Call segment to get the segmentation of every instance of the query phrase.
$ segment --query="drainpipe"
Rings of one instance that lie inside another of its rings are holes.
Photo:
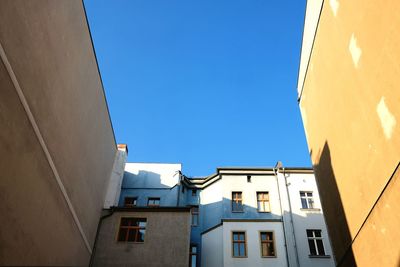
[[[287,178],[285,173],[285,169],[286,168],[282,167],[284,179],[285,179],[285,185],[287,193],[288,199],[289,209],[290,217],[290,221],[292,229],[292,233],[294,241],[295,251],[297,266],[300,266],[299,259],[297,243],[296,238],[294,227],[293,218],[293,216],[291,204],[289,191],[288,187]]]
[[[282,217],[282,224],[284,239],[284,244],[286,252],[286,258],[287,266],[289,266],[289,259],[288,252],[287,241],[285,227],[283,215],[283,212],[281,200],[281,196],[279,184],[277,173],[277,169],[275,168],[273,169],[274,171],[277,183],[279,199],[280,209]]]
[[[100,217],[96,233],[96,235],[93,247],[92,253],[90,259],[89,267],[92,267],[93,265],[94,258],[96,250],[96,247],[100,230],[102,223],[105,218],[109,217],[113,214],[115,210],[113,205],[111,208],[110,206],[109,213],[104,215],[103,215]]]

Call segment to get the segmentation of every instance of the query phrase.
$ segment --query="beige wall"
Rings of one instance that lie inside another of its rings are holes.
[[[162,208],[157,208],[152,211],[134,211],[116,212],[110,217],[104,219],[100,231],[96,245],[94,260],[94,266],[121,266],[162,267],[187,267],[189,263],[190,229],[190,209],[175,209],[178,211],[167,211]],[[147,223],[144,243],[135,243],[117,242],[117,238],[119,227],[121,217],[128,217],[147,218]]]
[[[84,266],[88,264],[107,185],[111,172],[116,151],[116,145],[82,3],[81,1],[43,1],[5,0],[0,2],[0,42],[1,46],[0,75],[0,174],[0,201],[0,226],[0,265],[65,265]]]
[[[400,204],[400,196],[391,192],[400,190],[397,178],[392,178],[387,190],[383,191],[399,162],[400,156],[400,89],[400,33],[398,29],[400,22],[400,2],[392,0],[382,3],[375,1],[333,1],[324,1],[316,36],[300,99],[300,106],[311,156],[315,169],[321,197],[337,260],[339,265],[345,253],[348,260],[353,257],[356,264],[360,266],[377,266],[383,263],[387,266],[397,266],[400,262],[400,248],[393,249],[392,241],[400,238],[399,228],[391,227],[391,223],[399,221]],[[379,257],[371,257],[372,251],[379,251]],[[353,247],[347,250],[353,240]],[[352,266],[348,262],[342,266]],[[393,202],[385,204],[390,198]],[[390,225],[385,227],[384,220]],[[379,198],[378,204],[373,208]],[[370,258],[368,262],[364,260]]]

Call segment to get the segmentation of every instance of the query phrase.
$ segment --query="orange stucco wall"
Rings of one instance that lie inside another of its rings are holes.
[[[379,2],[370,0],[355,1],[324,1],[319,23],[308,67],[300,100],[300,107],[312,161],[314,165],[337,262],[340,263],[344,255],[352,254],[356,265],[363,266],[377,266],[381,261],[375,256],[367,263],[363,260],[373,251],[379,251],[379,255],[389,259],[386,266],[397,266],[400,262],[400,245],[396,245],[394,250],[391,240],[398,240],[400,236],[400,229],[393,227],[383,229],[381,218],[393,222],[397,221],[400,210],[400,195],[391,193],[383,188],[389,183],[391,190],[399,193],[400,187],[395,176],[390,180],[400,160],[400,77],[400,1]],[[390,198],[394,203],[387,203],[391,208],[381,203]],[[375,234],[365,234],[371,226]],[[380,239],[377,247],[374,239]],[[353,240],[353,248],[348,248]],[[378,202],[373,211],[374,204]]]

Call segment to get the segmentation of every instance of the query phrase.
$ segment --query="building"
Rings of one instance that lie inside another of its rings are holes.
[[[0,2],[0,153],[0,192],[0,213],[0,266],[88,266],[103,205],[111,176],[123,170],[123,164],[116,160],[127,153],[118,150],[115,140],[83,6],[82,1],[41,1],[5,0]]]
[[[114,206],[106,206],[99,227],[94,256],[91,266],[139,266],[143,267],[152,266],[166,266],[187,267],[189,260],[191,217],[190,208],[185,205],[179,205],[179,187],[181,164],[157,164],[127,163],[123,177],[120,175],[120,182],[115,181],[115,185],[120,185],[120,193],[115,189],[117,201]]]
[[[187,255],[187,260],[182,266],[207,266],[213,267],[224,266],[316,266],[334,266],[334,261],[326,228],[312,169],[306,168],[284,168],[279,164],[273,168],[218,168],[216,173],[206,177],[189,178],[181,173],[181,164],[139,163],[127,163],[121,189],[118,212],[132,212],[123,216],[136,217],[136,213],[141,212],[141,218],[151,220],[144,212],[148,211],[162,221],[170,216],[168,210],[175,209],[187,214],[187,220],[191,229],[175,224],[168,227],[175,238],[188,237],[187,244],[174,242],[176,257],[182,259]],[[109,219],[106,227],[101,227],[95,255],[94,266],[105,266],[111,262],[123,264],[132,246],[142,248],[142,244],[131,244],[125,240],[119,241],[119,232],[124,222],[113,215]],[[146,235],[164,236],[162,228],[146,229]],[[159,246],[168,247],[171,241],[160,241]],[[103,261],[96,261],[101,246]],[[160,266],[151,262],[139,266]],[[179,266],[170,263],[164,262],[164,266]],[[115,255],[123,254],[118,260],[114,260]],[[136,259],[134,255],[130,254],[132,263]],[[158,253],[167,253],[161,249]],[[144,251],[141,255],[152,252]],[[108,238],[101,238],[104,234]]]
[[[399,34],[397,28],[399,24],[400,5],[399,1],[391,1],[382,5],[374,1],[340,1],[336,0],[324,1],[307,1],[298,84],[299,103],[311,158],[314,168],[333,248],[338,266],[400,266],[400,246],[394,241],[400,238],[399,222],[400,218],[400,185],[399,174],[400,144],[400,108],[399,103],[400,65]]]

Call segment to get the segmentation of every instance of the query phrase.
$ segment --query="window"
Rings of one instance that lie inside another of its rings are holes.
[[[251,175],[247,176],[247,182],[250,183],[251,181],[251,176],[249,176]]]
[[[322,237],[321,234],[321,230],[306,230],[307,234],[309,247],[310,251],[310,255],[314,256],[325,255],[325,254]]]
[[[118,241],[121,242],[135,242],[139,243],[144,242],[144,238],[146,229],[146,218],[121,218],[121,219],[118,236]]]
[[[242,196],[242,192],[232,192],[232,212],[243,212]]]
[[[196,205],[196,207],[192,207],[191,210],[192,221],[191,224],[193,226],[197,226],[199,222],[199,209]]]
[[[232,232],[232,256],[235,257],[247,257],[246,239],[246,235],[245,232]]]
[[[275,250],[274,237],[273,232],[260,232],[261,251],[261,257],[275,257]]]
[[[196,196],[197,194],[197,190],[196,189],[192,189],[192,196]]]
[[[160,205],[160,198],[148,198],[148,206],[152,206],[156,207]]]
[[[257,192],[257,206],[258,212],[270,212],[269,194],[268,192]]]
[[[304,209],[312,209],[314,208],[313,193],[311,192],[307,192],[301,191],[300,194],[301,202],[303,210]]]
[[[189,260],[190,260],[189,266],[192,267],[196,267],[197,265],[197,245],[193,245],[193,243],[190,247],[190,256]]]
[[[127,207],[133,207],[137,205],[137,198],[135,197],[125,197],[124,202],[124,206]]]

